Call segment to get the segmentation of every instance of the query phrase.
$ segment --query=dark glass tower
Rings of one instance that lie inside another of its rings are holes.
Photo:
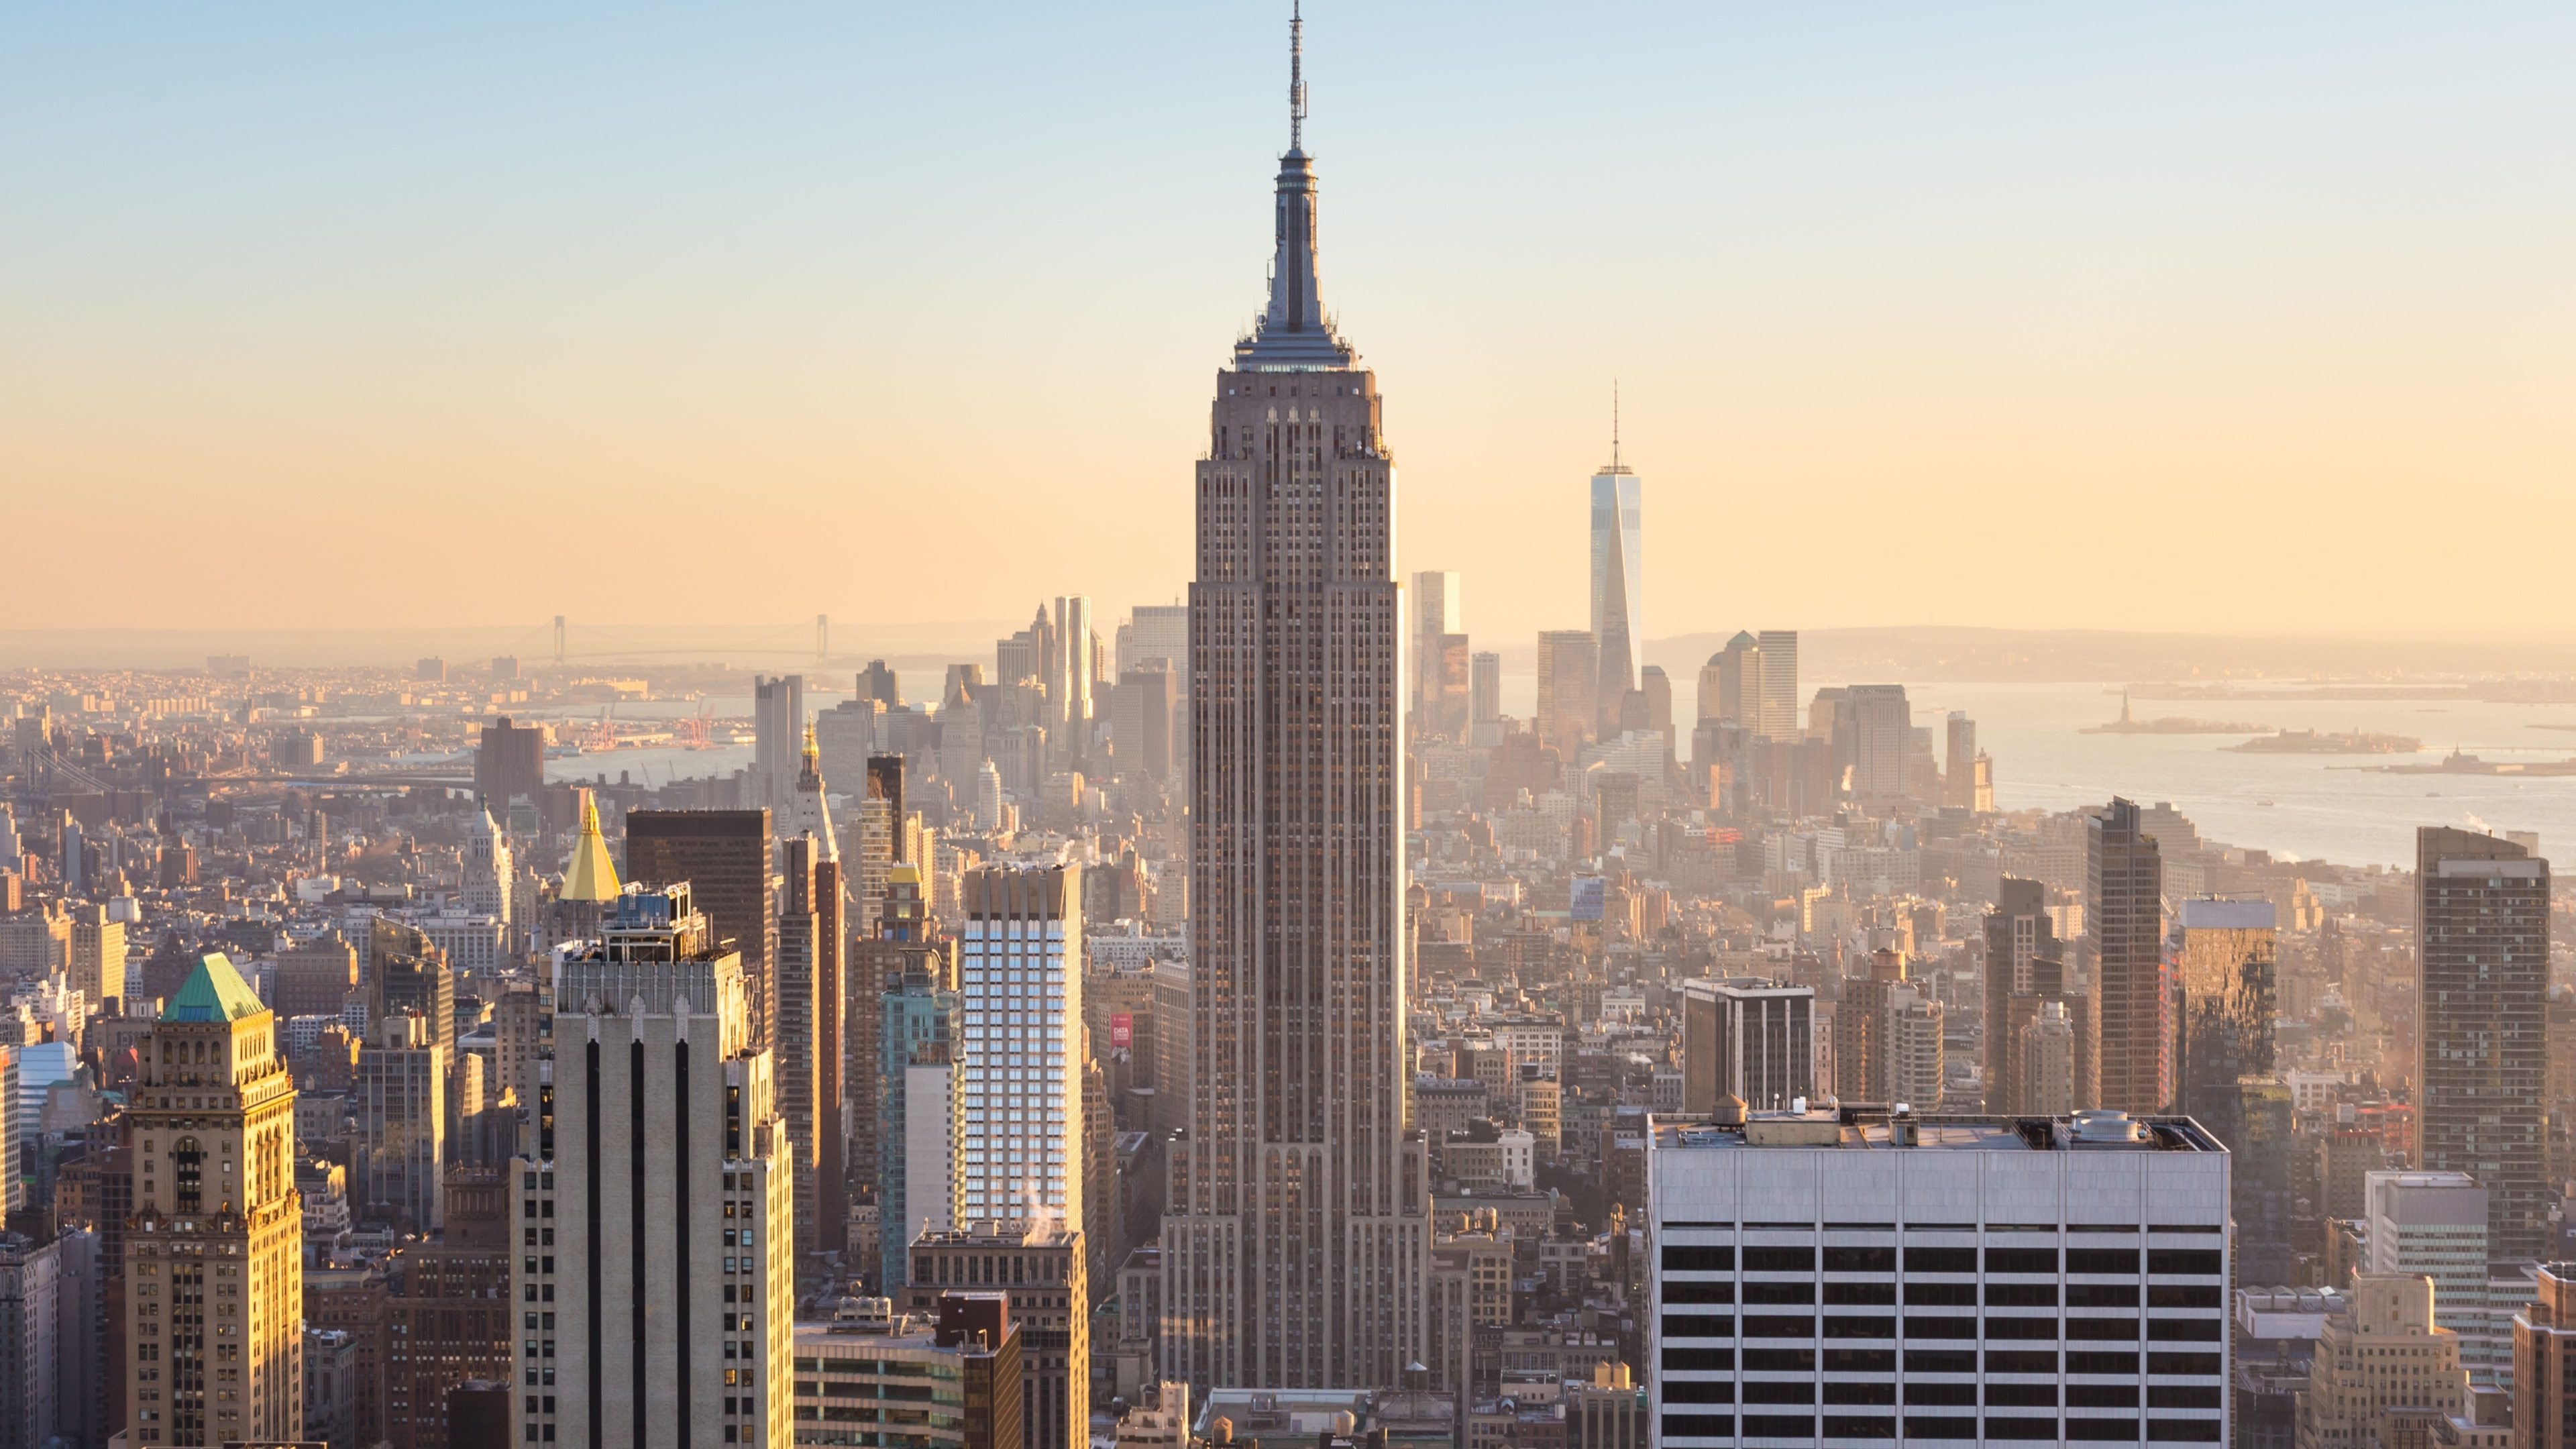
[[[1430,1208],[1419,1145],[1406,1140],[1402,607],[1391,561],[1392,475],[1373,376],[1334,332],[1316,290],[1316,176],[1302,145],[1303,94],[1292,46],[1292,140],[1276,178],[1276,252],[1266,313],[1217,380],[1208,453],[1196,468],[1197,574],[1191,589],[1193,1054],[1197,1089],[1189,1134],[1172,1152],[1171,1210],[1163,1233],[1164,1376],[1204,1386],[1303,1387],[1394,1384],[1423,1350]]]
[[[2468,1173],[2489,1190],[2489,1256],[2492,1261],[2546,1258],[2550,1233],[2543,1156],[2550,892],[2549,865],[2510,841],[2453,827],[2422,827],[2418,837],[2419,1004],[2417,1168]]]
[[[2142,832],[2138,806],[2117,797],[2088,820],[2088,930],[2095,946],[2094,992],[2099,1024],[2099,1107],[2143,1115],[2166,1111],[2173,1096],[2174,1014],[2163,955],[2161,850],[2153,837]]]

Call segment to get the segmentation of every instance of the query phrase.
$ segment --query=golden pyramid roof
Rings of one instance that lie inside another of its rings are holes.
[[[615,899],[621,887],[600,828],[595,800],[590,791],[583,790],[581,828],[565,876],[561,899],[568,901],[605,902]]]

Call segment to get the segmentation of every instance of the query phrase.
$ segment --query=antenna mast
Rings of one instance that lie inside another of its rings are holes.
[[[1302,150],[1302,124],[1306,116],[1306,93],[1302,78],[1302,0],[1294,0],[1292,6],[1291,87],[1290,91],[1291,119],[1291,150]]]

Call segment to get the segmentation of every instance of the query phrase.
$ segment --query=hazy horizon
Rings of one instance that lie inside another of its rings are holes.
[[[339,12],[22,10],[0,25],[0,187],[0,472],[18,536],[8,628],[541,629],[554,613],[645,621],[833,619],[846,638],[991,626],[1041,594],[1090,593],[1110,619],[1186,586],[1192,476],[1215,372],[1260,297],[1285,112],[1283,5],[1127,9]],[[1361,7],[1322,1],[1306,14],[1326,300],[1378,378],[1399,473],[1399,569],[1459,568],[1479,647],[1584,623],[1584,479],[1609,455],[1612,382],[1622,394],[1622,457],[1646,479],[1646,633],[1872,626],[1933,612],[1962,626],[2372,638],[2524,639],[2553,610],[2557,542],[2576,521],[2576,207],[2553,178],[2576,163],[2575,12],[2532,4],[2443,13],[2385,5],[1867,12],[1646,4],[1574,15],[1531,7]]]

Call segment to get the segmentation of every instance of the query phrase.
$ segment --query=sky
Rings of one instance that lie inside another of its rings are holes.
[[[550,617],[772,626],[831,613],[837,638],[1023,620],[1040,595],[1088,592],[1108,621],[1187,587],[1191,480],[1218,368],[1261,302],[1286,104],[1284,5],[11,7],[0,13],[0,515],[13,538],[0,628],[533,626]],[[1313,0],[1306,43],[1326,301],[1377,376],[1399,479],[1399,566],[1460,569],[1478,648],[1585,623],[1585,479],[1608,455],[1615,383],[1624,459],[1646,479],[1646,633],[1904,623],[2465,637],[2566,630],[2559,583],[2576,514],[2576,10],[2564,5],[1443,5]]]

